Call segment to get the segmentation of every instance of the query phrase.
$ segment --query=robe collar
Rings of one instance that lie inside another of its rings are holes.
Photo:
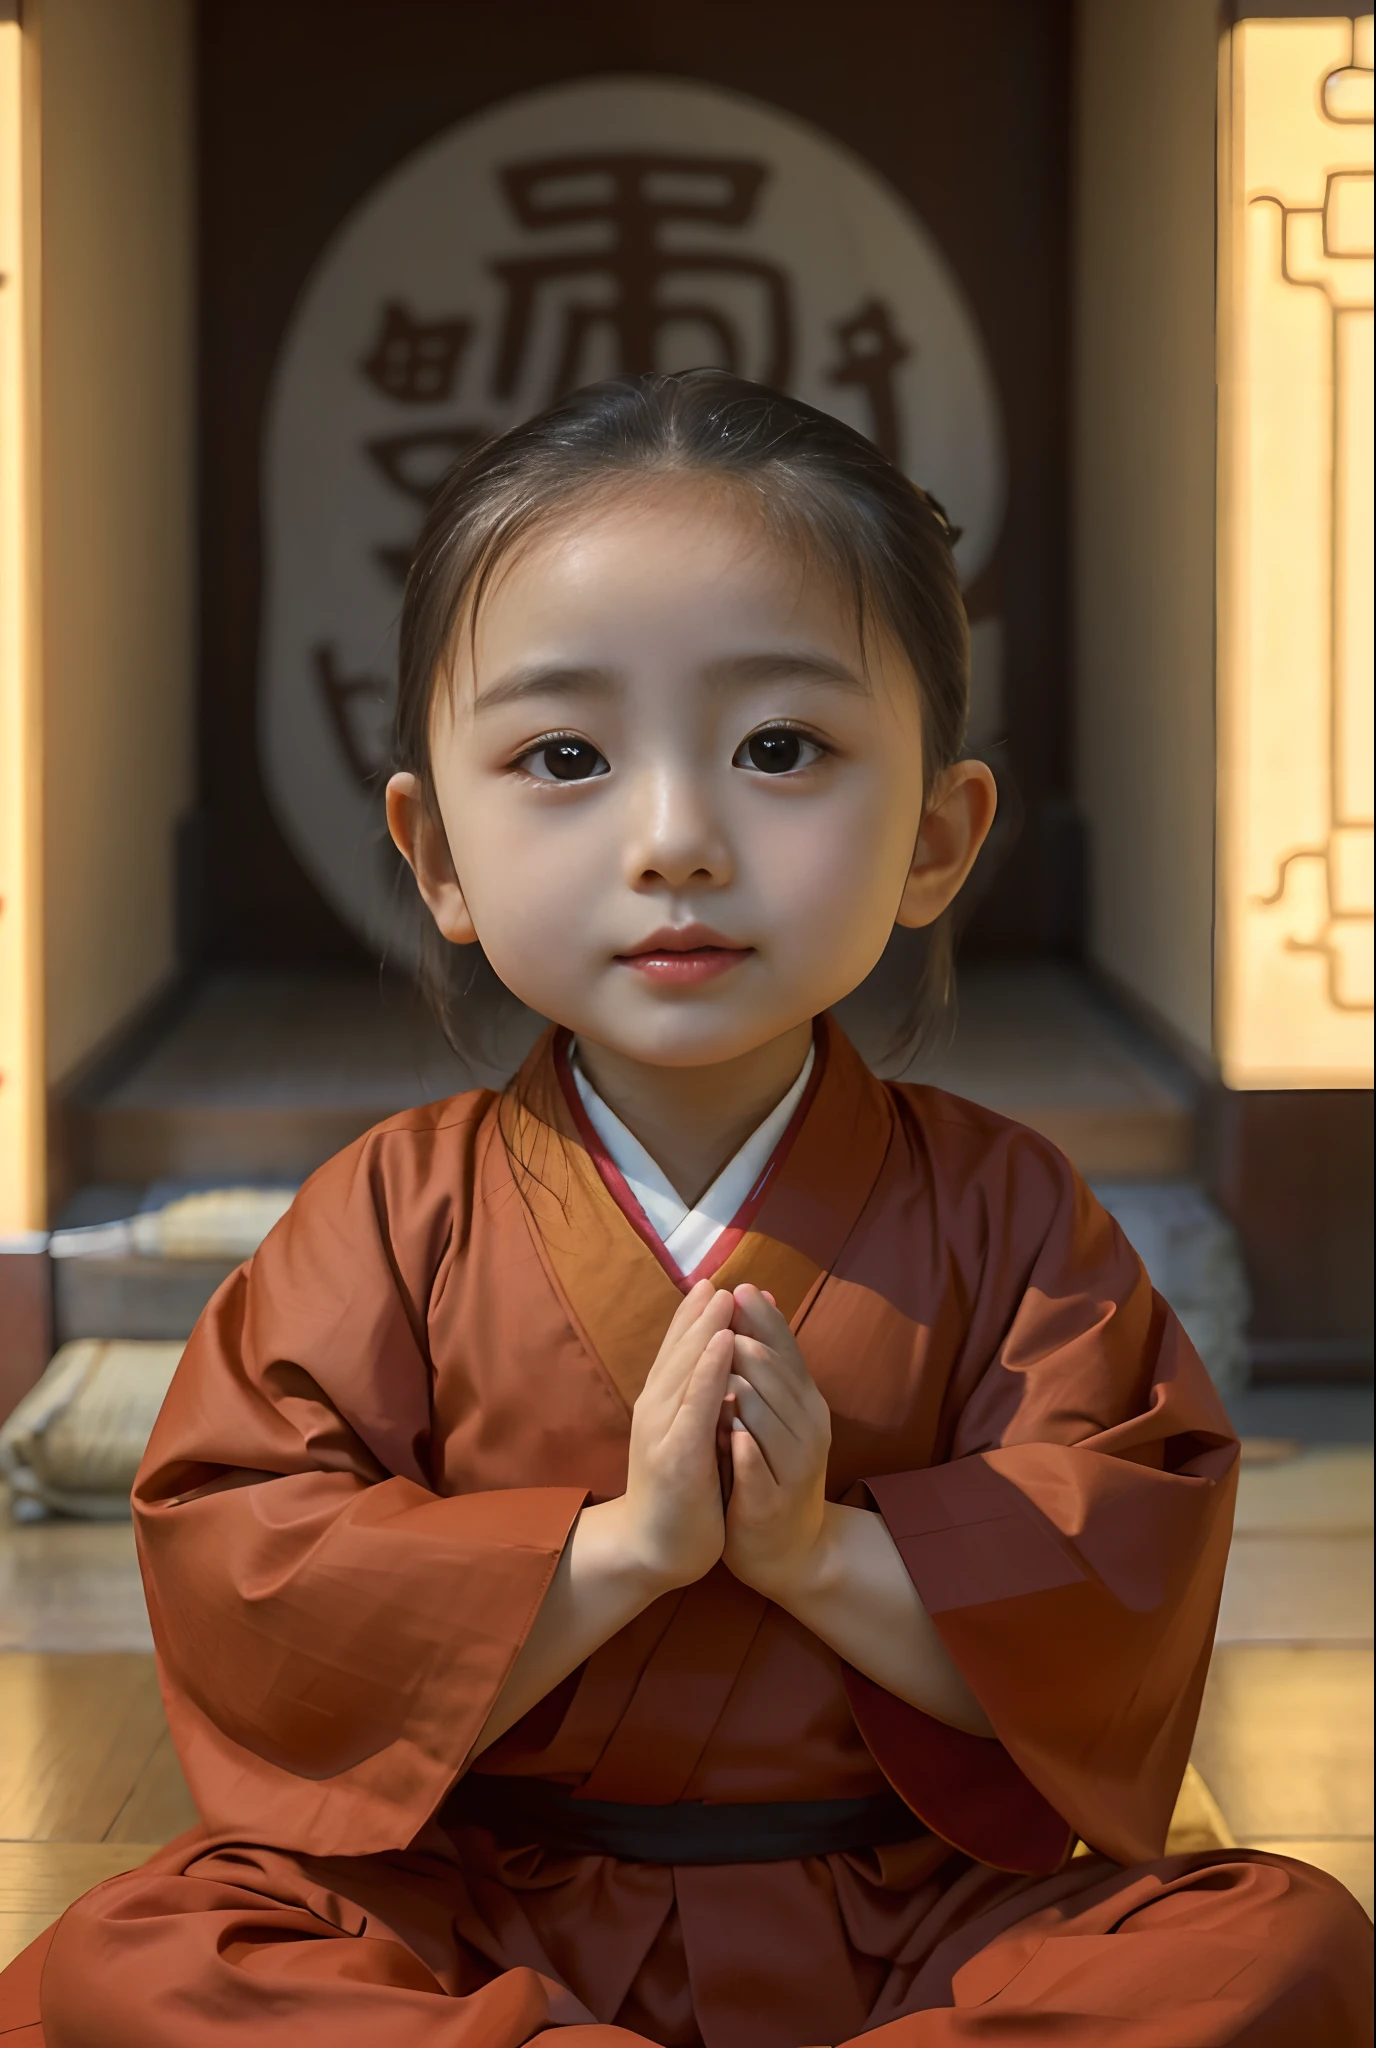
[[[614,1180],[590,1148],[559,1075],[559,1034],[551,1028],[538,1043],[500,1102],[506,1170],[521,1198],[536,1249],[576,1328],[630,1410],[669,1322],[692,1279],[673,1272],[660,1246],[617,1194]],[[804,1099],[742,1210],[724,1235],[711,1276],[723,1289],[750,1282],[771,1292],[796,1332],[864,1209],[891,1140],[894,1119],[887,1095],[829,1016],[817,1021],[817,1061]]]
[[[814,1026],[814,1056],[808,1082],[778,1138],[725,1227],[719,1230],[702,1259],[688,1271],[679,1267],[636,1198],[624,1175],[592,1122],[572,1070],[572,1037],[565,1029],[556,1031],[553,1048],[555,1065],[564,1099],[579,1137],[613,1200],[684,1294],[702,1279],[713,1277],[739,1243],[757,1215],[771,1183],[786,1160],[820,1082],[826,1049],[817,1045]]]

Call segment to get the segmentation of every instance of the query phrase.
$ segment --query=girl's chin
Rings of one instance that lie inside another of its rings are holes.
[[[582,1027],[570,1024],[575,1037],[582,1035],[611,1054],[645,1067],[669,1070],[719,1066],[762,1050],[798,1027],[799,1019],[743,1014],[739,1006],[700,1004],[654,1004],[655,1015],[645,1015],[648,1005],[622,1003],[609,1016],[587,1017]]]

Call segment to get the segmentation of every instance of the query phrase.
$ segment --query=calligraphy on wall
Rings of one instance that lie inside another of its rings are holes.
[[[671,79],[582,80],[520,97],[457,124],[385,177],[343,223],[309,278],[281,348],[268,411],[264,464],[265,596],[259,678],[260,755],[273,808],[297,856],[331,903],[371,944],[404,954],[379,800],[386,769],[397,615],[414,538],[435,484],[458,456],[578,385],[619,372],[710,364],[789,389],[852,423],[943,501],[964,531],[958,558],[968,583],[992,554],[1002,514],[1004,475],[1000,408],[976,325],[951,268],[914,213],[854,154],[793,117],[721,89]],[[998,650],[998,621],[976,628],[984,663]]]

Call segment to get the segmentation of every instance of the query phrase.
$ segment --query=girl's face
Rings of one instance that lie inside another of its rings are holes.
[[[853,608],[826,575],[768,536],[748,502],[712,482],[668,480],[642,485],[539,531],[494,574],[475,621],[455,634],[453,677],[438,689],[432,721],[433,776],[444,833],[428,820],[414,776],[392,778],[388,820],[443,934],[459,944],[479,939],[499,978],[532,1009],[621,1055],[657,1066],[706,1065],[742,1056],[802,1024],[852,991],[877,962],[895,922],[929,923],[960,887],[993,815],[992,779],[979,763],[961,763],[944,777],[924,820],[922,742],[917,683],[899,648],[871,628],[863,649]]]

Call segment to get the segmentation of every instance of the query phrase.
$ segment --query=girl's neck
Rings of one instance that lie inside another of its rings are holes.
[[[812,1026],[804,1022],[763,1046],[729,1061],[702,1067],[666,1067],[638,1061],[579,1037],[577,1059],[595,1090],[656,1162],[683,1201],[692,1207],[793,1084],[802,1068],[812,1036]]]

